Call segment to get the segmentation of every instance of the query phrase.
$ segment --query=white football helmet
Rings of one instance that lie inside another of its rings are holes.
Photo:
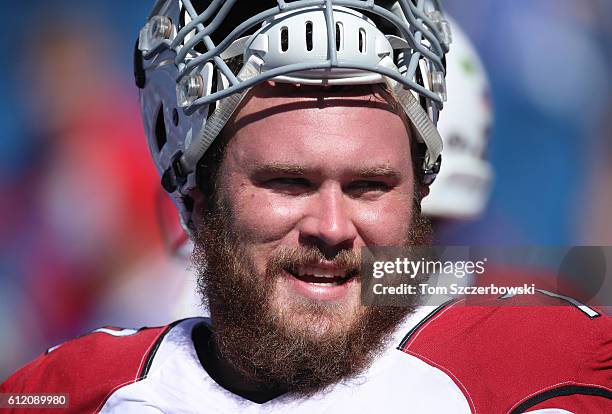
[[[182,225],[188,233],[192,233],[190,191],[196,187],[195,170],[199,161],[252,86],[267,80],[305,84],[361,84],[384,83],[407,114],[414,134],[424,147],[422,163],[425,184],[430,184],[438,173],[442,143],[435,126],[446,95],[444,56],[451,40],[450,30],[438,0],[263,0],[259,1],[215,0],[158,0],[140,34],[135,50],[135,79],[139,88],[143,121],[150,149],[164,188],[171,194],[180,213]]]
[[[429,217],[451,219],[466,219],[473,218],[481,214],[485,207],[489,196],[493,174],[486,153],[493,120],[493,112],[490,100],[490,91],[488,79],[483,65],[474,47],[467,36],[455,22],[449,19],[453,35],[453,49],[446,55],[447,73],[446,79],[448,94],[448,98],[437,126],[444,143],[443,167],[430,188],[430,194],[422,200],[422,212]]]

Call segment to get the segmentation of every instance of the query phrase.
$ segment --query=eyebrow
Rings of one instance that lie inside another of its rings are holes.
[[[362,167],[357,171],[357,175],[364,178],[374,178],[378,177],[385,178],[400,178],[400,173],[388,165],[379,165],[377,166]]]
[[[297,164],[275,163],[268,164],[261,164],[256,166],[254,171],[256,175],[284,175],[303,176],[307,174],[307,169],[302,166]],[[354,173],[354,175],[364,178],[384,178],[399,179],[401,175],[397,170],[388,165],[377,165],[358,168]]]
[[[274,163],[267,164],[260,164],[255,167],[255,174],[282,174],[295,175],[302,176],[306,174],[306,169],[301,166],[296,164]]]

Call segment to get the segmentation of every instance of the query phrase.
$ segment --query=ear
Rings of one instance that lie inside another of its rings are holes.
[[[200,228],[201,226],[205,226],[205,221],[203,216],[206,212],[209,207],[207,197],[197,188],[192,190],[189,194],[193,201],[193,209],[191,217],[191,224],[194,230]]]
[[[427,196],[430,192],[430,187],[427,185],[420,185],[419,188],[419,192],[420,200],[421,200]]]

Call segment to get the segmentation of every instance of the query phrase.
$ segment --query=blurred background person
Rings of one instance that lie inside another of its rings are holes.
[[[169,274],[176,275],[163,266],[168,262],[159,233],[155,202],[159,189],[157,175],[147,153],[136,99],[128,82],[112,67],[113,53],[108,41],[112,36],[106,27],[87,22],[57,19],[43,19],[22,40],[26,47],[18,77],[26,93],[21,96],[26,118],[34,120],[23,127],[32,146],[25,173],[3,189],[11,197],[3,197],[2,210],[12,215],[2,217],[7,226],[2,233],[3,267],[9,269],[3,276],[21,296],[19,301],[10,303],[14,308],[3,313],[3,318],[20,317],[5,322],[11,335],[2,337],[14,353],[1,362],[2,373],[19,366],[20,361],[41,352],[41,344],[57,343],[91,329],[92,324],[157,324],[166,323],[163,292],[171,293],[171,284],[165,281]]]
[[[422,213],[430,218],[434,227],[435,243],[440,244],[467,243],[459,239],[453,239],[453,234],[448,234],[449,228],[459,223],[477,219],[484,211],[488,203],[493,183],[493,169],[488,160],[488,149],[494,121],[490,87],[488,76],[475,48],[466,34],[454,20],[450,20],[453,40],[451,49],[446,57],[447,70],[446,79],[448,97],[438,124],[438,128],[443,140],[444,147],[440,172],[431,186],[429,195],[422,200]]]
[[[609,41],[610,2],[603,0],[537,0],[526,2],[478,0],[446,0],[446,10],[459,21],[476,45],[491,77],[491,86],[496,114],[496,125],[490,150],[490,160],[496,171],[496,180],[489,205],[481,219],[457,228],[455,232],[470,243],[518,245],[566,245],[578,242],[577,223],[582,222],[585,203],[583,193],[591,148],[604,139],[594,128],[604,115],[605,104],[610,94],[609,72],[612,66],[605,44]]]

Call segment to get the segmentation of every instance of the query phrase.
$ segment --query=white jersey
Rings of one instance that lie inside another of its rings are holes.
[[[409,409],[419,413],[470,413],[469,405],[460,391],[446,374],[417,358],[407,355],[396,348],[405,333],[427,314],[428,309],[422,308],[407,321],[398,332],[398,336],[365,373],[354,379],[334,385],[329,391],[307,399],[296,399],[288,394],[262,404],[255,403],[235,395],[218,385],[207,373],[201,365],[191,340],[192,330],[196,324],[209,323],[206,319],[188,319],[173,327],[161,344],[146,379],[122,388],[110,397],[101,412],[106,413],[157,413],[162,412],[205,413],[337,413],[341,412],[362,413],[375,413],[382,407],[391,411],[403,411]]]

